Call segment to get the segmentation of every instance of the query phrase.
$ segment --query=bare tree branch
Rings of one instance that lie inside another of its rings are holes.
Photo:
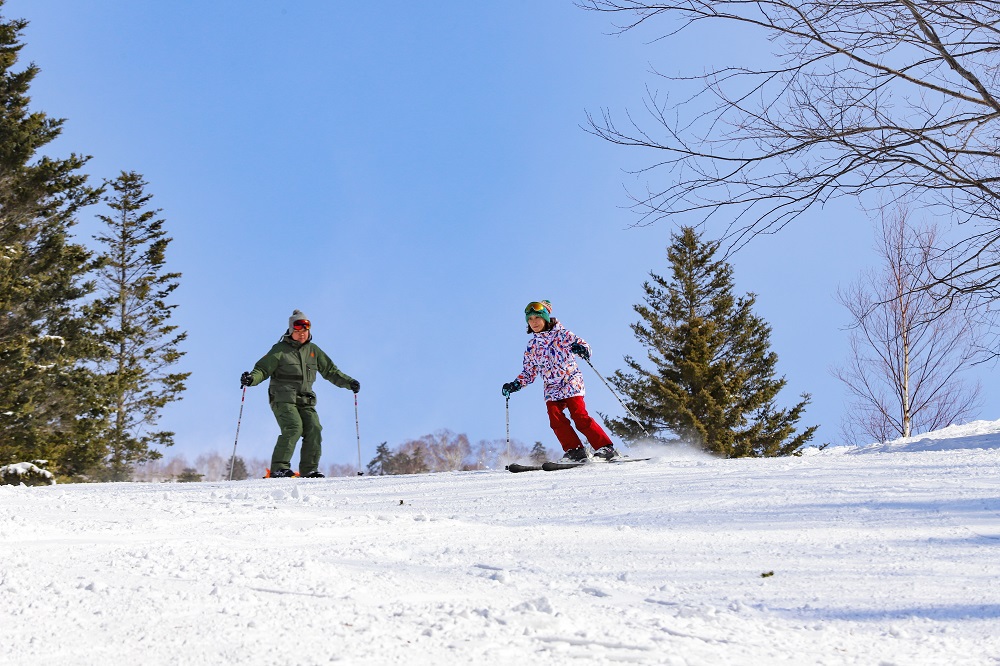
[[[938,262],[927,286],[938,288],[939,306],[950,303],[949,291],[994,299],[1000,294],[1000,52],[1000,2],[936,0],[849,1],[737,0],[678,0],[656,3],[633,0],[579,0],[582,8],[614,15],[618,32],[661,26],[664,39],[684,32],[734,26],[745,34],[758,35],[772,58],[758,67],[736,62],[697,74],[660,75],[673,93],[695,86],[696,92],[674,104],[655,90],[647,91],[646,122],[626,112],[627,124],[618,124],[609,109],[587,117],[587,131],[615,144],[655,150],[662,158],[636,173],[650,180],[644,191],[628,193],[641,226],[679,215],[704,222],[714,217],[725,220],[724,242],[731,254],[755,237],[776,232],[811,208],[845,196],[856,200],[905,198],[952,222],[962,238],[937,249],[949,262]]]

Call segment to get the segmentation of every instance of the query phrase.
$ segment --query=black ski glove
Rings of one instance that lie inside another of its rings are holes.
[[[585,360],[589,360],[590,356],[590,353],[585,346],[579,343],[573,343],[570,348],[570,351],[575,354],[581,356]]]
[[[358,393],[360,390],[360,383],[357,379],[352,379],[350,383],[349,387],[354,393]]]
[[[507,383],[503,384],[502,389],[502,393],[504,397],[509,397],[513,393],[521,389],[522,387],[521,383],[517,380]]]
[[[253,377],[252,372],[248,371],[242,373],[241,378],[241,387],[246,387],[251,386],[253,381]]]

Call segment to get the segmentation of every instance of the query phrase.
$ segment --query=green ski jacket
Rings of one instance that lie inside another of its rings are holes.
[[[324,352],[312,341],[312,337],[304,344],[297,343],[287,334],[256,363],[252,372],[253,381],[250,386],[255,386],[270,378],[268,394],[270,403],[292,403],[303,406],[316,406],[316,397],[313,388],[317,373],[338,387],[349,388],[353,379],[339,370]]]

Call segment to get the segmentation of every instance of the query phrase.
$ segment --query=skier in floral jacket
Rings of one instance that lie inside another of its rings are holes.
[[[588,414],[584,400],[585,390],[582,374],[573,354],[589,359],[591,354],[590,346],[551,316],[552,307],[549,301],[531,302],[524,310],[529,332],[532,336],[524,355],[522,372],[514,381],[503,384],[502,393],[506,397],[533,382],[539,373],[542,377],[547,410],[551,426],[565,453],[564,460],[577,461],[587,459],[587,452],[564,411],[568,411],[578,430],[583,433],[598,457],[609,459],[618,456],[609,437],[597,422]]]

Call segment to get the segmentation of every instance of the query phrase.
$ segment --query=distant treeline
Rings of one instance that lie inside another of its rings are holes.
[[[465,434],[460,434],[444,429],[390,448],[385,441],[377,447],[375,457],[367,463],[363,471],[366,475],[389,475],[484,469],[502,469],[507,462],[534,460],[539,462],[549,459],[553,454],[539,441],[531,448],[518,441],[511,441],[509,453],[506,440],[482,440],[473,445]],[[193,461],[182,455],[148,461],[136,467],[130,480],[145,482],[168,482],[219,481],[229,479],[231,458],[217,453],[197,455]],[[232,479],[263,478],[270,463],[267,459],[236,456]],[[329,477],[358,475],[357,464],[331,463],[320,469]]]

